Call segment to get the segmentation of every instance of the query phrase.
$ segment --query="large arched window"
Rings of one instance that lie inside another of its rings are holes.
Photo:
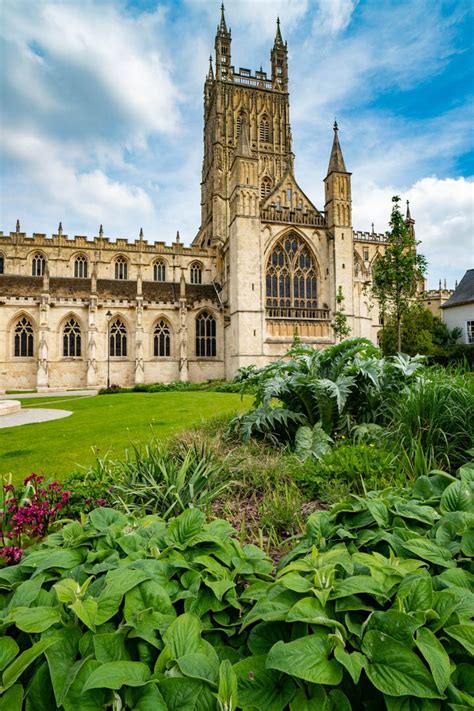
[[[157,260],[153,266],[153,275],[154,281],[159,282],[164,282],[166,279],[166,266],[164,260]]]
[[[153,340],[154,357],[169,357],[171,352],[171,333],[170,328],[167,322],[161,319],[156,325],[154,329]]]
[[[127,354],[127,333],[125,325],[120,319],[116,319],[110,326],[109,345],[109,353],[111,357],[125,357]]]
[[[70,318],[65,324],[63,332],[63,357],[81,357],[81,331],[78,323],[74,318]]]
[[[196,262],[191,265],[190,270],[190,280],[191,284],[202,284],[202,265]]]
[[[265,176],[262,180],[260,188],[260,196],[262,200],[266,198],[270,194],[272,187],[272,183],[270,178],[266,177]]]
[[[77,278],[87,278],[88,274],[88,264],[87,259],[84,255],[80,255],[75,259],[74,268],[74,276]]]
[[[202,311],[196,318],[196,357],[216,357],[216,322],[214,317],[206,311]]]
[[[306,243],[297,234],[289,234],[277,242],[272,251],[267,262],[266,279],[266,302],[268,315],[273,318],[313,318],[312,310],[317,309],[317,277],[315,261]]]
[[[43,276],[45,269],[46,261],[45,257],[40,252],[34,255],[32,262],[32,276]]]
[[[259,141],[270,142],[270,125],[267,117],[263,116],[259,124]]]
[[[14,357],[33,357],[33,328],[31,322],[26,317],[22,317],[17,323],[14,334]]]
[[[0,274],[3,274],[4,272],[4,259],[3,255],[0,254]]]
[[[128,280],[128,263],[125,257],[119,255],[115,260],[115,279],[120,280]]]

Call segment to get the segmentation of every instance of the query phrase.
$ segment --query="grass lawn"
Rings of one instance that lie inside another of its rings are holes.
[[[48,397],[33,399],[24,399],[21,404],[25,407],[47,407],[70,410],[74,413],[64,419],[9,428],[0,429],[0,475],[12,473],[16,482],[33,472],[44,475],[59,477],[78,469],[78,465],[87,466],[95,461],[96,455],[103,456],[109,451],[113,457],[120,457],[131,444],[145,443],[154,437],[162,439],[198,423],[204,419],[224,413],[241,411],[250,406],[251,398],[246,396],[242,402],[238,394],[208,392],[169,392],[104,395],[95,397]]]

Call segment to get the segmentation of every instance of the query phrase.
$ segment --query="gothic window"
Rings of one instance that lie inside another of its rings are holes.
[[[236,128],[237,138],[240,134],[241,128],[243,121],[245,117],[244,113],[242,113],[238,115],[236,123]]]
[[[4,272],[4,259],[3,255],[0,255],[0,274],[3,274]]]
[[[88,274],[88,263],[86,257],[83,255],[79,255],[76,259],[74,265],[74,274],[75,278],[87,278]]]
[[[116,257],[115,264],[115,279],[120,280],[128,280],[128,263],[125,257],[121,256]]]
[[[67,322],[64,327],[63,336],[63,357],[81,357],[81,331],[79,325],[75,319],[71,318]]]
[[[213,316],[206,311],[202,311],[196,319],[196,356],[201,358],[208,357],[216,357],[216,322]]]
[[[202,284],[202,266],[198,263],[193,263],[190,268],[190,280],[191,284]]]
[[[22,317],[18,322],[15,328],[14,339],[14,357],[33,357],[33,328],[30,322],[26,317]]]
[[[164,260],[159,260],[154,263],[153,270],[153,275],[154,281],[159,282],[164,282],[166,279],[166,266]]]
[[[44,274],[46,261],[45,258],[42,254],[38,253],[33,256],[32,262],[32,276],[43,276]]]
[[[160,320],[156,325],[154,329],[153,343],[154,353],[154,357],[169,357],[171,350],[171,334],[169,325],[164,320]]]
[[[312,318],[312,310],[317,309],[317,275],[315,261],[307,245],[298,235],[290,234],[276,242],[267,262],[266,279],[266,303],[268,315],[273,318]]]
[[[125,357],[127,354],[127,333],[125,325],[120,319],[116,319],[110,326],[109,345],[109,355],[112,357]]]
[[[261,120],[259,126],[259,141],[270,142],[270,127],[268,119],[265,115]]]
[[[260,195],[262,200],[266,198],[270,193],[272,188],[272,183],[269,177],[264,177],[262,180],[260,188]]]

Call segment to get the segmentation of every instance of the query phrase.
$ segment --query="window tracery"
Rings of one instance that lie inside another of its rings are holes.
[[[268,259],[266,273],[266,298],[267,314],[273,318],[313,318],[313,311],[317,309],[317,271],[314,258],[306,243],[297,234],[290,234],[277,241]]]
[[[34,255],[32,262],[32,276],[43,276],[45,269],[46,261],[45,257],[40,252]]]
[[[270,178],[266,177],[265,176],[262,180],[260,188],[260,196],[262,200],[266,198],[270,194],[272,187],[272,183]]]
[[[14,357],[33,357],[34,333],[32,325],[30,321],[26,317],[22,317],[18,322],[15,328],[14,337]]]
[[[265,115],[261,120],[259,126],[259,140],[263,142],[270,142],[270,127],[268,119]]]
[[[125,325],[120,319],[116,319],[110,326],[109,345],[109,355],[112,357],[125,357],[127,354],[127,331]]]
[[[190,270],[190,280],[191,284],[202,284],[202,266],[196,262],[191,265]]]
[[[153,271],[153,275],[154,281],[159,282],[164,282],[166,279],[166,266],[164,260],[157,260],[154,264]]]
[[[154,357],[169,357],[171,352],[171,331],[167,322],[161,319],[156,325],[154,329],[153,341],[154,347]]]
[[[67,322],[64,327],[63,334],[63,357],[81,357],[81,330],[79,324],[75,319],[71,318]]]
[[[119,255],[115,260],[115,279],[120,280],[128,280],[128,263],[125,257]]]
[[[88,274],[88,265],[87,258],[83,255],[79,255],[76,259],[74,265],[74,274],[75,278],[87,278]]]
[[[203,311],[196,317],[196,357],[215,357],[217,351],[216,322],[215,318],[207,311]]]

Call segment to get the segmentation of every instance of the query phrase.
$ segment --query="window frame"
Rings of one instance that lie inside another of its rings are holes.
[[[127,258],[122,255],[118,255],[114,260],[114,276],[115,280],[120,281],[127,281],[129,277],[128,273],[128,269],[129,263]]]
[[[88,277],[88,260],[86,256],[81,254],[75,256],[74,261],[74,278],[87,279]],[[82,270],[82,274],[77,273]],[[81,265],[81,268],[78,267]]]
[[[319,311],[319,289],[320,275],[316,258],[306,240],[293,230],[283,235],[273,243],[266,260],[265,273],[265,299],[266,317],[272,319],[311,319],[315,318],[314,312]]]
[[[202,263],[194,261],[189,266],[190,280],[190,284],[197,285],[203,285],[203,273],[204,269]],[[196,281],[195,276],[197,274],[199,274],[199,277]]]
[[[195,358],[201,360],[213,360],[217,358],[217,319],[211,311],[206,309],[195,315]],[[201,324],[204,324],[204,329],[202,329]]]
[[[161,360],[172,358],[172,331],[171,326],[168,320],[164,318],[160,318],[155,323],[152,334],[153,358]],[[164,353],[160,353],[162,345],[164,345]]]
[[[465,321],[466,327],[466,344],[471,345],[469,344],[474,344],[474,320],[469,320]]]
[[[153,263],[153,281],[157,283],[162,283],[166,282],[167,270],[167,266],[166,261],[161,258],[157,258]],[[163,271],[163,278],[158,280],[157,275],[160,267]]]
[[[108,357],[116,359],[128,359],[128,329],[126,323],[120,316],[115,316],[111,321],[108,327]],[[119,335],[120,339],[120,353],[116,352],[117,348],[117,344],[116,340]],[[112,349],[112,343],[114,343],[114,347]]]
[[[31,272],[32,276],[43,277],[45,273],[47,262],[46,256],[40,252],[36,252],[33,256],[31,262]],[[38,274],[37,264],[39,261],[41,264],[41,269]]]
[[[20,314],[20,316],[15,319],[13,329],[13,358],[16,360],[31,360],[35,358],[35,328],[30,317],[25,314]],[[23,346],[22,335],[27,332],[26,353],[21,352]],[[18,343],[19,351],[17,354],[17,337],[19,336]],[[19,330],[20,324],[24,327]]]

